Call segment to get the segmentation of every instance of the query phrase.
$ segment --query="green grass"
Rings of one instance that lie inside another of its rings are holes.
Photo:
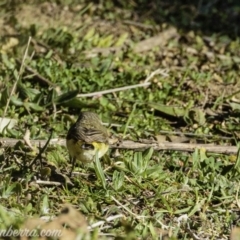
[[[214,143],[220,145],[237,145],[240,131],[239,117],[240,103],[239,81],[240,43],[238,35],[234,37],[226,30],[214,32],[215,27],[203,25],[213,17],[202,9],[195,21],[199,21],[198,30],[193,27],[184,7],[180,8],[179,15],[170,18],[169,11],[177,8],[178,4],[173,1],[173,7],[168,11],[167,5],[159,12],[153,7],[150,14],[137,7],[140,2],[135,2],[118,4],[109,0],[98,3],[83,1],[60,1],[51,4],[46,1],[36,4],[29,2],[19,1],[11,6],[6,2],[2,4],[0,15],[0,30],[3,34],[0,38],[0,116],[18,120],[15,126],[0,133],[1,137],[22,139],[28,129],[30,133],[30,139],[48,139],[52,132],[52,138],[65,138],[68,130],[82,109],[97,112],[103,121],[109,124],[109,130],[113,136],[137,141],[141,139],[155,139],[161,135],[161,131],[178,131],[196,134],[203,137],[189,137],[188,142]],[[206,153],[204,149],[197,149],[192,153],[172,151],[155,151],[151,148],[144,151],[118,150],[111,149],[108,156],[92,165],[79,166],[74,170],[81,173],[70,178],[72,184],[46,185],[39,181],[65,182],[67,173],[71,169],[67,148],[59,146],[49,146],[38,156],[39,145],[32,148],[20,143],[11,148],[0,149],[1,171],[0,192],[0,229],[21,229],[26,223],[26,218],[57,216],[65,203],[70,203],[87,218],[88,227],[103,220],[103,224],[84,234],[81,218],[76,227],[71,214],[64,221],[70,231],[77,232],[86,239],[162,239],[165,234],[170,239],[192,239],[196,236],[200,239],[229,239],[232,227],[239,227],[239,181],[240,173],[239,156]],[[140,53],[134,52],[134,46],[141,41],[153,37],[173,26],[178,28],[178,34],[166,42],[163,47],[156,47]],[[151,79],[149,87],[141,87],[93,97],[79,97],[78,94],[89,93],[142,83],[149,75],[158,69],[163,69],[165,74],[157,74]],[[228,21],[227,16],[206,4],[206,10],[221,16],[220,22]],[[101,53],[93,55],[93,50],[106,49],[116,49],[107,54]],[[232,4],[229,10],[239,11],[238,6]],[[16,90],[11,94],[12,88],[16,83]],[[33,36],[28,47],[29,36]],[[162,17],[161,24],[156,16]],[[125,21],[135,19],[131,24]],[[27,49],[27,56],[24,60],[24,53]],[[19,70],[23,63],[23,72]]]

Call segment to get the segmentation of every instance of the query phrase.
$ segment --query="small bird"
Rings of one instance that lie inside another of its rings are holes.
[[[72,164],[72,171],[75,166],[76,162],[88,163],[93,161],[98,151],[98,157],[100,158],[108,151],[109,147],[108,137],[108,133],[107,129],[103,126],[101,121],[99,117],[96,113],[85,111],[87,112],[81,112],[77,120],[70,128],[67,135],[66,142],[67,147],[69,152]]]

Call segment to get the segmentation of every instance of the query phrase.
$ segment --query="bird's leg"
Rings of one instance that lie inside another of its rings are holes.
[[[76,157],[70,157],[70,161],[72,165],[72,167],[70,173],[70,178],[75,167],[76,161]]]

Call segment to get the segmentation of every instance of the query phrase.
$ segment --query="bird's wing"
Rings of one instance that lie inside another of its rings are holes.
[[[84,139],[84,141],[88,143],[97,142],[104,142],[104,143],[108,141],[108,138],[107,131],[104,131],[100,129],[97,129],[93,127],[94,128],[82,128],[82,130],[81,135],[80,133],[82,139]]]

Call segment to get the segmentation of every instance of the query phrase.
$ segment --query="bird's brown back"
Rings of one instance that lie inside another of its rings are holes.
[[[99,142],[107,143],[108,141],[108,134],[107,130],[102,124],[100,119],[96,113],[90,112],[81,112],[78,118],[78,119],[69,130],[68,134],[67,135],[67,139],[72,139],[78,141],[80,140],[86,142],[86,143]]]

